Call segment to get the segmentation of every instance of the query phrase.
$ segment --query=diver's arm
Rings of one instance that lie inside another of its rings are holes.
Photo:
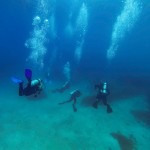
[[[74,103],[72,104],[76,104],[76,97],[74,97],[73,101],[74,99]]]

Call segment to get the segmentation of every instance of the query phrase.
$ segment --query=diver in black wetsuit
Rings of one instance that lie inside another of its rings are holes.
[[[94,102],[93,107],[97,109],[98,107],[98,105],[102,99],[103,104],[107,107],[107,113],[111,113],[112,112],[112,108],[111,107],[107,102],[107,97],[110,93],[108,89],[107,84],[106,82],[102,82],[99,84],[95,85],[95,89],[97,90],[98,88],[98,92],[96,98],[97,100]]]
[[[74,101],[72,105],[73,107],[74,112],[78,111],[77,110],[76,105],[75,107],[76,102],[76,98],[81,96],[81,92],[79,90],[75,90],[70,93],[71,95],[70,99],[67,101],[59,103],[60,104],[58,105],[67,103],[73,101]]]
[[[25,75],[28,81],[27,85],[24,89],[23,85],[23,81],[21,82],[19,82],[19,96],[25,96],[23,95],[27,96],[34,95],[36,98],[37,94],[41,94],[39,93],[41,92],[43,88],[43,84],[41,79],[37,79],[33,80],[31,79],[32,77],[32,71],[30,69],[26,69],[25,71]]]

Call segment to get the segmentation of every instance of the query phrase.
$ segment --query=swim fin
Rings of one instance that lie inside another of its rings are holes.
[[[29,69],[25,69],[25,75],[28,80],[31,80],[32,76],[32,71]]]
[[[112,113],[113,111],[110,105],[107,105],[107,113]]]
[[[24,82],[20,79],[15,77],[11,77],[11,80],[15,83],[21,83]]]

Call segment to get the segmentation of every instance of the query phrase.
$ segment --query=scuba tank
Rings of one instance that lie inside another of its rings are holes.
[[[32,80],[31,83],[31,87],[37,86],[41,84],[41,79],[34,79],[36,80]]]
[[[71,96],[79,97],[81,94],[79,90],[75,90],[71,92],[70,93]]]
[[[104,81],[101,91],[103,94],[107,94],[107,83],[105,82]]]

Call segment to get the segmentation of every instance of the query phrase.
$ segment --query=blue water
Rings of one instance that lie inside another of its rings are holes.
[[[115,1],[103,0],[39,0],[31,1],[33,0],[2,0],[0,6],[0,78],[2,85],[11,84],[9,81],[12,76],[23,76],[24,68],[31,68],[33,71],[35,76],[39,76],[45,80],[47,73],[50,73],[50,82],[54,83],[58,81],[65,82],[66,80],[70,80],[74,83],[83,80],[93,83],[98,82],[102,79],[110,81],[116,79],[124,83],[127,81],[131,82],[135,86],[142,87],[142,92],[145,90],[146,95],[150,95],[147,92],[149,88],[150,65],[150,4],[149,0],[117,0]]]
[[[36,6],[38,2],[26,1],[16,2],[10,1],[8,2],[2,1],[1,4],[0,14],[1,18],[0,36],[1,44],[0,46],[1,52],[0,58],[1,62],[1,67],[11,69],[11,66],[15,66],[16,69],[24,66],[26,62],[26,58],[30,55],[31,51],[30,48],[26,48],[24,44],[29,37],[33,29],[32,20],[34,16],[38,15]],[[110,45],[111,41],[111,36],[114,24],[118,15],[120,14],[124,6],[123,2],[118,0],[115,4],[108,3],[104,1],[101,2],[99,1],[92,2],[88,1],[85,2],[87,8],[88,16],[88,23],[84,40],[82,56],[80,63],[78,67],[83,74],[87,72],[96,72],[105,69],[107,64],[106,52]],[[125,70],[130,71],[134,70],[136,72],[145,72],[149,73],[149,39],[149,1],[138,1],[142,7],[137,20],[130,31],[126,33],[126,34],[119,44],[119,48],[115,57],[112,61],[110,67],[111,69],[115,68],[116,71],[123,72],[125,73]],[[82,1],[78,2],[76,5],[74,1],[56,1],[55,7],[50,11],[53,11],[55,19],[55,29],[57,32],[57,38],[54,40],[49,40],[50,35],[48,33],[46,36],[49,41],[46,45],[47,51],[44,57],[44,66],[46,69],[48,65],[51,58],[52,52],[51,52],[55,44],[58,48],[58,53],[56,57],[57,61],[55,63],[58,70],[63,66],[66,61],[70,61],[73,67],[75,63],[74,60],[74,52],[76,45],[77,35],[70,38],[65,36],[64,30],[69,20],[69,14],[73,10],[71,21],[73,25],[73,28],[75,28],[75,21],[78,17]],[[51,14],[52,12],[48,13]]]

